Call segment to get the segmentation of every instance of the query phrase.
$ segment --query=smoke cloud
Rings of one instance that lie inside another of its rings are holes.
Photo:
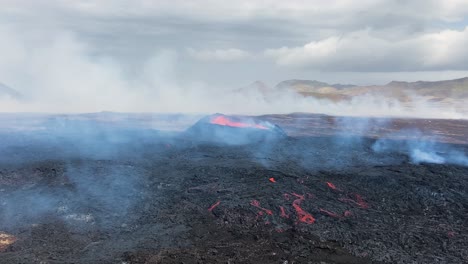
[[[387,98],[367,95],[353,98],[350,102],[335,102],[304,97],[288,89],[272,91],[266,95],[260,90],[253,88],[246,92],[233,89],[233,83],[215,87],[199,80],[193,81],[178,76],[178,68],[183,67],[184,60],[177,50],[163,50],[157,49],[148,56],[135,68],[127,67],[125,62],[114,57],[97,52],[94,47],[73,33],[67,31],[57,30],[42,32],[18,32],[17,28],[2,25],[0,29],[0,81],[7,87],[14,89],[15,93],[0,93],[0,112],[46,112],[51,113],[113,111],[128,112],[164,112],[207,113],[221,112],[233,114],[250,114],[308,112],[342,115],[383,116],[408,116],[446,118],[465,118],[466,116],[454,109],[445,107],[441,108],[422,100],[415,99],[411,108],[402,105],[398,102]]]
[[[390,137],[399,138],[406,138],[406,140],[401,140],[397,141],[383,138],[376,141],[372,147],[372,148],[376,153],[395,152],[399,152],[407,155],[412,163],[418,164],[423,163],[446,164],[453,164],[457,165],[468,166],[468,155],[461,149],[459,149],[451,145],[439,143],[436,136],[432,135],[426,135],[417,130],[403,130],[388,136]]]
[[[2,228],[11,228],[38,223],[44,217],[51,216],[69,223],[71,228],[90,228],[98,226],[111,229],[129,220],[129,212],[144,194],[145,189],[142,183],[149,172],[141,166],[136,166],[136,160],[141,160],[148,147],[153,154],[164,148],[160,141],[171,143],[171,139],[167,139],[153,131],[139,129],[114,129],[93,123],[52,120],[45,131],[7,133],[2,135],[6,143],[0,146],[2,172],[2,188],[0,188],[0,218]]]

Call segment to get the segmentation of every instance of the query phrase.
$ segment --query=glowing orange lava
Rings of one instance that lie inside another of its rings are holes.
[[[334,184],[330,182],[326,182],[327,186],[332,189],[335,190],[337,190],[337,188]]]
[[[299,199],[294,200],[292,205],[295,210],[296,210],[298,218],[298,221],[308,224],[312,224],[315,222],[315,218],[310,214],[303,210],[300,206],[301,202],[305,199],[303,195],[295,194],[297,193],[291,193]]]
[[[280,216],[284,218],[289,218],[289,214],[286,213],[286,209],[282,206],[279,206],[281,211],[281,212]]]
[[[300,195],[294,192],[290,193],[294,196],[295,196],[300,199],[303,200],[305,199],[304,195]]]
[[[226,117],[221,115],[222,116],[217,116],[212,119],[211,119],[210,123],[225,126],[235,127],[246,128],[252,128],[263,129],[267,130],[268,128],[264,126],[256,124],[252,124],[240,122],[237,122],[230,120]]]
[[[260,206],[260,202],[256,200],[252,200],[250,204],[253,206],[258,208],[259,209],[263,211],[267,214],[269,215],[273,215],[273,212],[271,210],[264,208]],[[259,214],[262,216],[261,212],[260,210]]]
[[[0,232],[0,252],[1,252],[7,248],[7,247],[16,242],[17,238],[15,236],[5,233],[1,231]]]
[[[364,209],[370,208],[367,202],[358,194],[354,194],[355,199],[345,198],[339,198],[338,200],[340,201],[354,204]]]
[[[220,201],[217,201],[217,202],[213,204],[213,205],[208,208],[209,213],[210,212],[217,207],[220,203]]]
[[[348,217],[352,216],[352,212],[348,210],[347,209],[344,213],[345,218],[346,217]]]
[[[319,208],[320,212],[324,214],[332,217],[339,218],[339,217],[336,213],[320,208],[320,210]]]
[[[369,206],[359,194],[355,194],[356,200],[358,205],[363,208],[368,208]]]

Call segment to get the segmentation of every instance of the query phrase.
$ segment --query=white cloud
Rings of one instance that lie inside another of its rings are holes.
[[[468,5],[467,0],[418,0],[406,1],[384,0],[293,0],[289,1],[261,0],[220,1],[216,0],[185,1],[181,0],[102,0],[98,1],[50,0],[0,0],[0,82],[24,94],[30,102],[0,102],[0,111],[93,111],[104,110],[137,111],[238,111],[236,107],[257,112],[261,108],[266,112],[281,110],[307,110],[308,104],[304,103],[304,108],[296,109],[281,100],[274,107],[256,102],[250,104],[240,97],[236,103],[221,99],[213,100],[214,91],[240,87],[255,80],[263,80],[272,85],[286,79],[316,79],[333,83],[337,82],[367,84],[388,82],[392,79],[402,80],[437,79],[464,77],[467,69],[466,30],[461,29],[467,21]],[[277,67],[271,59],[285,67]],[[225,94],[218,94],[219,98],[226,98]],[[258,54],[256,50],[268,50]]]
[[[433,70],[468,70],[468,64],[465,63],[468,58],[468,35],[468,26],[462,31],[451,30],[445,30],[438,32],[424,34],[396,40],[391,38],[387,39],[380,36],[373,35],[371,30],[356,31],[339,37],[335,36],[312,42],[300,47],[286,47],[265,50],[264,55],[275,60],[278,65],[287,66],[309,67],[322,70],[351,71],[410,71]]]
[[[123,69],[123,65],[109,57],[97,56],[91,52],[91,48],[70,32],[51,33],[35,38],[5,27],[0,27],[0,57],[9,59],[0,60],[0,80],[23,96],[18,101],[10,98],[3,98],[0,102],[0,112],[90,112],[106,110],[117,111],[173,111],[178,108],[183,109],[188,105],[187,101],[194,100],[189,89],[178,85],[174,70],[177,54],[172,51],[158,51],[146,60],[138,75],[128,79]],[[174,100],[182,97],[182,93],[192,99],[182,100]]]
[[[456,21],[463,20],[464,18],[468,13],[468,1],[464,0],[439,0],[441,1],[436,1],[438,4],[436,8],[436,12],[440,14],[440,16],[443,20],[450,21]]]
[[[87,1],[75,1],[62,1],[62,6],[72,9],[100,14],[130,14],[134,15],[175,14],[193,16],[209,19],[230,19],[264,17],[277,17],[294,20],[315,19],[309,15],[338,15],[353,16],[361,12],[372,9],[373,12],[386,13],[396,12],[401,13],[410,13],[414,16],[425,17],[435,19],[458,20],[468,13],[468,5],[466,0],[433,0],[399,1],[377,0],[330,0],[326,1],[320,0],[292,0],[288,1],[266,0],[250,0],[230,1],[206,0],[193,1],[177,0],[166,0],[150,1],[146,0],[130,1],[121,0]],[[413,14],[419,11],[411,8],[418,7],[420,11],[425,10],[420,14]],[[338,19],[338,16],[331,19]]]
[[[357,21],[367,12],[381,17],[381,19],[385,19],[385,15],[396,14],[402,17],[410,17],[427,21],[427,19],[454,21],[462,20],[468,13],[468,4],[466,0],[420,0],[404,1],[382,0],[330,0],[326,1],[320,0],[291,0],[287,1],[267,0],[249,0],[229,1],[207,0],[190,1],[180,0],[159,0],[155,1],[143,0],[102,0],[98,1],[86,0],[79,1],[71,0],[1,0],[0,9],[22,13],[37,14],[37,10],[59,10],[68,14],[77,14],[101,17],[142,17],[172,16],[211,21],[227,21],[247,19],[252,20],[260,18],[272,18],[284,21],[295,21],[304,24],[326,24],[337,25],[336,22],[343,23],[348,23],[352,20]]]
[[[17,90],[25,97],[23,101],[10,98],[0,98],[0,111],[5,112],[91,112],[104,110],[130,112],[183,112],[210,113],[217,112],[247,114],[310,112],[344,115],[363,115],[368,113],[371,108],[374,115],[382,115],[459,118],[464,116],[454,110],[435,109],[426,104],[416,105],[413,110],[409,110],[390,100],[383,98],[362,97],[354,99],[350,102],[334,102],[303,97],[289,90],[281,90],[265,98],[259,91],[251,90],[247,95],[218,87],[213,87],[181,82],[177,76],[178,54],[172,50],[156,52],[144,62],[137,75],[130,78],[126,75],[121,64],[107,57],[97,56],[90,51],[89,46],[71,33],[50,34],[31,42],[31,37],[14,30],[0,30],[0,57],[11,55],[7,61],[0,60],[0,80],[12,88]],[[10,45],[20,43],[24,45]]]
[[[205,61],[221,61],[228,62],[242,60],[247,58],[250,56],[249,52],[243,50],[231,48],[232,49],[227,49],[205,50],[196,50],[192,48],[188,48],[187,51],[190,56],[198,60]]]
[[[468,65],[466,62],[468,59],[468,36],[468,25],[464,30],[460,31],[452,30],[446,30],[439,32],[424,35],[417,39],[417,44],[425,51],[423,59],[423,68],[427,68],[448,69],[452,68],[468,70]]]

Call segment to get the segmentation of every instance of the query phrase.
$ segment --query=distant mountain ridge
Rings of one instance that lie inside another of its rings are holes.
[[[361,86],[344,84],[330,84],[314,80],[289,80],[283,81],[276,85],[274,89],[290,89],[306,96],[321,98],[327,98],[334,101],[339,100],[351,99],[353,97],[363,95],[379,95],[396,99],[402,101],[407,101],[416,96],[422,97],[432,101],[457,100],[468,99],[468,77],[458,79],[438,81],[431,82],[427,81],[408,82],[400,81],[393,81],[384,85],[377,85]]]
[[[330,84],[323,82],[315,80],[302,80],[294,79],[290,80],[283,81],[277,84],[274,89],[279,90],[290,89],[304,96],[312,97],[322,99],[329,99],[333,101],[339,101],[347,98],[342,94],[342,90],[352,88],[357,86],[349,84]]]
[[[316,88],[329,87],[340,89],[352,87],[354,87],[357,85],[345,84],[330,84],[323,82],[315,80],[304,80],[292,79],[294,80],[289,80],[283,81],[277,84],[276,88],[280,89],[298,85],[303,85]]]

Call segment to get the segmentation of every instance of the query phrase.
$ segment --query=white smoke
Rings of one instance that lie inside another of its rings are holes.
[[[220,112],[232,114],[253,114],[306,112],[353,116],[407,116],[446,118],[466,118],[467,116],[450,108],[437,108],[423,101],[416,101],[410,109],[395,100],[367,95],[353,98],[350,102],[335,102],[304,97],[287,89],[270,92],[267,96],[261,91],[253,89],[247,92],[234,91],[232,83],[222,87],[213,87],[201,82],[182,80],[177,74],[177,69],[183,61],[176,50],[158,50],[143,61],[137,73],[130,73],[124,63],[112,57],[99,54],[92,47],[72,33],[60,31],[34,32],[24,31],[3,25],[0,30],[0,81],[18,92],[22,96],[14,97],[0,94],[0,112],[51,112],[55,113],[111,111],[128,112],[160,112],[209,113]]]
[[[411,158],[414,163],[419,163],[423,162],[441,164],[445,163],[445,160],[446,159],[434,152],[421,150],[422,149],[415,148],[417,149],[412,149],[410,150],[410,154]]]
[[[408,155],[411,162],[416,164],[423,163],[446,164],[453,164],[457,165],[468,166],[468,156],[462,149],[453,145],[443,144],[440,143],[436,135],[429,135],[417,130],[401,130],[399,132],[387,135],[386,138],[380,138],[373,144],[372,148],[376,153],[393,152],[399,152]],[[388,138],[398,139],[398,138],[406,140],[391,140]]]

